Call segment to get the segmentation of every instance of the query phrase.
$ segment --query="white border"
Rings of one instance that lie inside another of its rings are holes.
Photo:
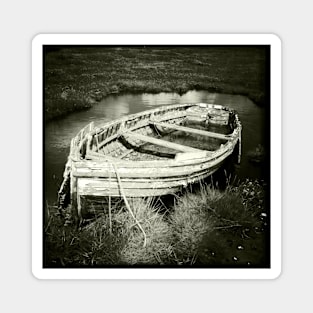
[[[32,274],[39,279],[276,279],[281,273],[281,42],[280,38],[272,34],[39,34],[32,40]],[[256,45],[260,44],[271,45],[271,269],[266,269],[42,269],[43,236],[42,229],[43,178],[42,171],[43,125],[42,114],[43,66],[42,45],[103,45],[107,44],[114,45],[202,45]]]

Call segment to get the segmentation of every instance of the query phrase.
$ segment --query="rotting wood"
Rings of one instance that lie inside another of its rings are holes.
[[[230,137],[230,135],[226,135],[212,132],[206,131],[188,127],[181,126],[179,125],[171,124],[163,122],[159,122],[151,121],[150,123],[154,125],[159,127],[163,127],[180,131],[191,133],[203,136],[225,140],[228,140]]]
[[[114,161],[117,166],[127,169],[136,171],[138,167],[140,169],[145,169],[156,168],[154,169],[163,168],[179,168],[183,166],[194,166],[198,164],[206,163],[212,161],[216,159],[223,158],[226,153],[234,148],[236,141],[234,141],[229,147],[225,145],[223,149],[221,148],[217,151],[212,152],[208,150],[206,154],[201,154],[202,158],[196,161],[192,159],[180,160],[178,161],[174,159],[161,160],[141,161],[127,161],[116,158],[114,158]],[[86,159],[75,162],[75,168],[92,169],[101,169],[105,170],[108,166],[105,161],[103,164],[96,161]],[[113,157],[104,156],[106,155],[101,155],[101,160],[108,160]],[[90,156],[97,156],[96,152],[93,151]]]
[[[162,167],[152,168],[128,168],[119,166],[119,173],[122,178],[146,178],[151,177],[151,179],[163,177],[181,177],[185,175],[188,176],[199,171],[207,170],[221,162],[234,151],[228,151],[224,155],[211,161],[207,162],[202,162],[198,164],[194,165],[173,167],[171,168],[166,166]],[[88,167],[77,167],[73,172],[74,177],[109,177],[111,171],[109,162],[103,162],[102,166],[92,168]]]
[[[134,152],[134,149],[128,149],[120,155],[118,157],[119,159],[123,159],[124,158],[133,152]]]
[[[126,140],[128,137],[151,143],[157,145],[171,149],[183,152],[202,152],[205,150],[202,150],[183,145],[163,140],[135,133],[131,132],[128,132],[123,135],[124,136]]]
[[[181,186],[185,186],[196,179],[207,175],[217,168],[217,166],[213,167],[212,166],[210,171],[205,170],[194,173],[186,177],[171,179],[166,178],[162,179],[152,179],[141,180],[132,179],[134,180],[125,179],[121,178],[124,189],[147,189],[145,188],[158,189],[171,188]],[[111,176],[111,182],[109,178],[79,178],[78,185],[78,190],[80,194],[85,194],[93,191],[98,192],[108,190],[119,189],[119,185],[117,179]]]
[[[178,187],[159,189],[152,189],[147,186],[147,188],[143,189],[125,189],[124,191],[124,195],[128,198],[146,197],[155,196],[159,196],[166,195],[170,193],[174,193],[183,187]],[[115,189],[111,188],[110,190],[108,189],[101,190],[97,191],[86,190],[86,194],[83,196],[105,197],[109,197],[107,196],[111,195],[111,197],[120,197],[122,196],[119,188]]]
[[[122,128],[121,130],[114,134],[112,134],[106,138],[103,142],[99,143],[99,149],[100,149],[109,142],[113,140],[118,138],[120,136],[125,132],[132,131],[142,128],[146,127],[150,123],[150,119],[148,117],[147,119],[137,123],[137,124],[128,128]],[[168,116],[160,118],[159,120],[162,121],[166,121],[183,118],[186,117],[186,113],[184,112],[182,112],[178,115]],[[123,121],[119,122],[122,123],[122,122]]]
[[[210,152],[208,151],[204,151],[202,152],[195,152],[181,153],[177,153],[175,157],[175,161],[192,160],[204,158],[210,155]]]
[[[170,193],[174,193],[179,190],[185,187],[189,184],[203,179],[212,174],[220,167],[218,166],[210,168],[210,172],[204,171],[187,179],[177,180],[173,183],[169,184],[164,184],[162,188],[161,184],[158,188],[152,188],[151,184],[142,185],[141,188],[133,187],[133,188],[125,183],[122,178],[122,183],[124,187],[124,192],[125,196],[130,197],[137,197],[156,196],[165,195]],[[105,188],[108,186],[104,185],[101,187],[100,185],[94,188],[91,186],[84,186],[84,184],[80,185],[79,183],[79,191],[81,195],[91,196],[105,196],[120,197],[121,195],[119,187],[111,186],[111,188]],[[82,179],[78,180],[82,182]]]
[[[189,180],[199,176],[199,175],[203,175],[207,172],[207,168],[203,170],[192,174],[187,177],[158,177],[150,178],[152,177],[140,178],[128,178],[123,177],[122,180],[124,184],[127,184],[125,186],[130,183],[136,183],[144,185],[147,185],[151,183],[162,184],[167,184],[167,183],[171,184],[179,180],[180,182],[183,181]],[[80,181],[83,180],[87,180],[84,182],[91,181],[89,182],[96,180],[94,181],[108,182],[110,178],[108,177],[101,178],[97,177],[98,178],[90,177],[88,178],[84,177],[80,177]],[[111,177],[111,181],[117,183],[116,179]],[[214,168],[213,165],[212,168]]]
[[[99,159],[105,161],[116,161],[120,160],[116,158],[109,155],[104,154],[92,151],[89,151],[89,154],[85,157],[89,158],[94,159],[92,158]]]

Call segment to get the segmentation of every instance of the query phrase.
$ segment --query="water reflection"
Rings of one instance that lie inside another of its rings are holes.
[[[144,105],[148,107],[172,104],[183,103],[192,103],[203,102],[204,100],[209,103],[216,103],[216,100],[219,94],[197,91],[190,91],[185,94],[180,96],[179,94],[175,93],[170,93],[148,94],[141,94],[141,100]]]
[[[118,101],[118,105],[117,106],[116,99],[111,99],[108,100],[110,101],[107,101],[105,106],[102,107],[102,110],[103,108],[102,114],[109,119],[113,120],[126,115],[129,114],[130,111],[129,106],[129,101],[126,100],[128,99],[120,99],[120,101]]]
[[[214,93],[210,93],[199,91],[190,91],[183,95],[182,95],[181,99],[182,103],[192,103],[205,102],[214,104],[217,102],[215,101],[218,94]]]
[[[144,105],[148,107],[154,106],[167,105],[167,104],[180,103],[180,97],[178,94],[172,93],[160,93],[158,94],[142,94],[141,96],[141,100]]]

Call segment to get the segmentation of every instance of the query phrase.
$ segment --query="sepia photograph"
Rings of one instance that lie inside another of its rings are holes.
[[[174,44],[167,40],[141,42],[128,40],[118,44],[118,40],[92,42],[88,40],[77,41],[49,40],[49,35],[45,35],[48,40],[41,40],[35,54],[41,57],[36,76],[42,80],[36,86],[41,107],[36,107],[42,129],[40,150],[42,186],[41,208],[36,208],[36,228],[40,236],[35,263],[42,269],[81,269],[176,270],[202,269],[217,270],[273,270],[273,239],[280,212],[280,207],[273,207],[273,167],[281,166],[273,158],[271,121],[273,105],[280,109],[280,103],[274,101],[273,93],[281,90],[273,90],[273,43],[269,40],[240,40],[211,41],[187,40],[185,44],[179,40]]]

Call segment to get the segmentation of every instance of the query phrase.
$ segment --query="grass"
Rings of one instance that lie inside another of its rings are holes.
[[[253,46],[241,47],[206,46],[202,47],[147,47],[62,47],[46,48],[44,66],[45,117],[47,121],[74,111],[86,109],[110,94],[123,93],[142,93],[175,92],[182,94],[192,89],[245,95],[260,105],[268,104],[269,95],[267,91],[268,77],[268,57],[266,48]]]
[[[121,259],[122,263],[132,265],[162,265],[167,263],[171,252],[171,246],[172,236],[170,226],[165,220],[163,215],[160,212],[160,207],[157,205],[152,205],[151,199],[139,199],[131,202],[132,211],[144,230],[147,236],[147,243],[145,247],[143,244],[143,234],[135,225],[134,221],[127,212],[124,212],[127,221],[126,226],[128,230],[127,242],[121,252]]]
[[[167,209],[162,201],[153,201],[149,199],[134,200],[130,202],[131,209],[146,234],[147,240],[145,247],[143,233],[125,208],[118,206],[112,209],[111,225],[107,214],[103,214],[84,223],[78,227],[74,223],[68,209],[62,216],[58,213],[50,214],[50,218],[45,228],[45,254],[44,263],[45,267],[127,267],[131,266],[168,267],[269,267],[268,243],[269,235],[268,207],[267,203],[266,186],[263,182],[247,180],[236,187],[228,186],[224,192],[208,185],[203,185],[197,192],[187,192],[176,198],[174,206]]]

